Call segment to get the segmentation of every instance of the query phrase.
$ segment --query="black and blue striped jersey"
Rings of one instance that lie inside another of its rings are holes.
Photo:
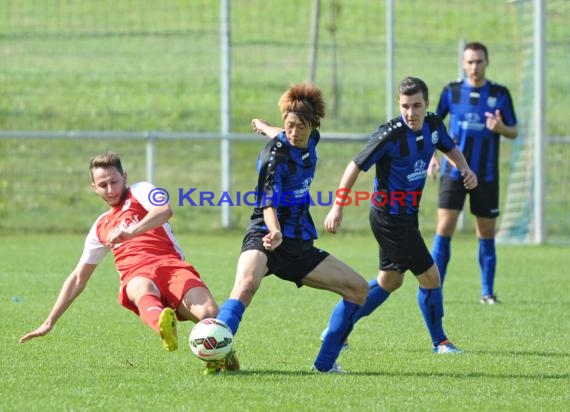
[[[317,160],[316,147],[320,139],[320,134],[317,130],[313,130],[310,135],[306,149],[292,146],[287,139],[284,131],[269,141],[258,157],[257,163],[258,179],[256,190],[256,206],[250,219],[249,230],[268,231],[263,219],[263,207],[275,207],[283,236],[287,238],[308,240],[317,238],[317,232],[309,211],[309,207],[312,201],[310,194],[310,186],[314,177]]]
[[[397,215],[402,214],[414,214],[418,212],[421,194],[425,184],[429,162],[436,148],[443,152],[447,152],[456,146],[450,137],[441,118],[433,113],[428,112],[421,130],[415,132],[408,127],[401,116],[393,119],[377,128],[370,137],[366,145],[354,159],[355,164],[363,171],[367,171],[372,165],[376,165],[376,173],[371,207],[385,213]]]
[[[505,86],[489,81],[481,87],[476,88],[469,85],[466,80],[450,82],[442,91],[436,113],[444,119],[449,113],[450,117],[449,128],[450,134],[464,155],[471,169],[477,176],[480,181],[490,182],[499,180],[499,170],[498,163],[499,155],[500,135],[492,131],[486,127],[486,112],[495,114],[496,109],[500,111],[505,125],[514,126],[518,123],[509,90]],[[444,159],[442,163],[442,173],[456,180],[460,178],[460,173]]]

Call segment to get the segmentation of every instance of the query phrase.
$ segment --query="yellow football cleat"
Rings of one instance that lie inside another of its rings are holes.
[[[171,308],[168,307],[163,309],[160,315],[158,323],[164,349],[168,351],[175,351],[178,347],[178,341],[176,325],[177,324],[177,320],[175,311]]]
[[[206,368],[204,371],[204,375],[213,375],[218,373],[222,371],[224,364],[224,360],[214,360],[212,361],[207,361],[206,364]]]

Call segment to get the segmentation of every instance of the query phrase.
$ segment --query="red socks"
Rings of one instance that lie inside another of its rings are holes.
[[[151,295],[144,295],[139,301],[138,305],[139,315],[143,322],[150,326],[154,330],[158,333],[160,333],[158,324],[158,320],[161,313],[164,308],[164,305],[158,297]]]

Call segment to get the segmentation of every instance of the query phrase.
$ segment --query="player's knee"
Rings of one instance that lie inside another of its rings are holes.
[[[243,281],[236,285],[233,290],[231,294],[231,298],[236,299],[242,302],[246,306],[248,306],[257,290],[257,286],[254,282]]]
[[[385,276],[380,279],[378,279],[378,282],[381,287],[389,293],[393,292],[402,286],[403,282],[403,276],[391,276],[389,277]]]
[[[202,319],[207,318],[214,318],[218,315],[219,309],[218,305],[214,302],[209,302],[204,305],[202,305],[202,311],[203,315]]]
[[[345,299],[353,302],[359,305],[363,305],[367,298],[369,290],[369,286],[367,282],[363,278],[359,278],[354,284],[350,290],[350,297],[345,297]]]

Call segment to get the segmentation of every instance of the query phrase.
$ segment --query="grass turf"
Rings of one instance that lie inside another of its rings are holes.
[[[163,351],[159,337],[115,301],[118,281],[110,256],[99,266],[86,289],[48,336],[18,345],[17,338],[40,324],[49,312],[64,279],[75,264],[82,247],[82,237],[76,236],[5,236],[0,239],[0,248],[5,252],[0,275],[3,326],[1,330],[0,410],[224,410],[443,410],[564,410],[570,401],[567,389],[570,376],[566,312],[570,303],[562,285],[565,280],[559,269],[566,264],[567,248],[559,246],[525,247],[500,246],[496,289],[504,303],[496,306],[479,305],[479,281],[473,237],[457,236],[453,243],[453,255],[445,289],[446,313],[444,322],[448,336],[467,353],[459,356],[438,356],[430,353],[430,342],[415,299],[417,284],[409,273],[403,286],[380,309],[360,322],[351,336],[351,349],[341,355],[340,364],[353,373],[345,376],[321,375],[309,371],[320,344],[318,336],[338,298],[329,292],[296,287],[273,277],[266,278],[244,318],[235,343],[242,363],[241,373],[210,377],[202,376],[203,362],[193,357],[185,341],[192,323],[180,323],[181,348],[173,354]],[[241,235],[181,236],[180,240],[191,261],[199,269],[219,303],[223,302],[231,288]],[[376,273],[376,248],[371,235],[324,235],[319,244],[370,278]]]

